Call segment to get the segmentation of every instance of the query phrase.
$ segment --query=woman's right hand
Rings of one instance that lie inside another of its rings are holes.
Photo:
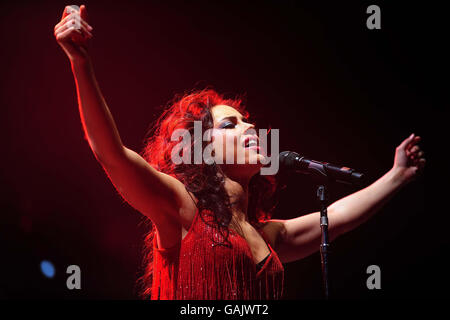
[[[81,4],[80,11],[78,11],[72,7],[68,6],[65,7],[61,20],[54,28],[54,34],[57,42],[62,48],[71,61],[73,62],[77,60],[85,60],[88,58],[87,45],[88,40],[92,38],[93,36],[91,32],[94,29],[87,23],[87,11],[85,6]]]

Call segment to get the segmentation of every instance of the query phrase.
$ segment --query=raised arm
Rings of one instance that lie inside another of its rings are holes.
[[[397,147],[395,155],[394,166],[384,175],[369,186],[335,202],[327,207],[329,222],[329,236],[331,241],[340,235],[354,229],[375,214],[398,191],[409,182],[415,179],[422,170],[425,164],[424,154],[417,145],[421,138],[411,135]],[[321,231],[319,222],[320,212],[316,212],[296,218],[287,220],[273,220],[272,224],[279,225],[279,234],[276,248],[281,260],[287,262],[298,260],[318,251],[321,237]]]
[[[92,38],[92,27],[88,24],[86,8],[83,4],[78,12],[69,7],[65,8],[61,21],[55,26],[54,33],[57,41],[69,58],[75,80],[80,115],[86,139],[90,146],[96,158],[102,165],[115,187],[121,195],[129,204],[152,220],[158,230],[161,247],[168,247],[179,241],[180,225],[188,222],[195,211],[194,205],[182,183],[176,179],[160,172],[151,167],[140,155],[124,146],[111,113],[102,94],[94,74],[93,65],[87,50],[87,41]]]
[[[85,134],[85,137],[97,159],[103,162],[111,162],[123,152],[122,148],[123,146],[115,123],[101,92],[95,76],[92,63],[87,50],[87,41],[92,38],[91,32],[93,29],[87,22],[87,15],[85,7],[81,5],[80,12],[77,12],[69,6],[65,8],[62,19],[55,27],[55,36],[58,43],[66,53],[70,61],[77,91],[78,103],[81,120]]]

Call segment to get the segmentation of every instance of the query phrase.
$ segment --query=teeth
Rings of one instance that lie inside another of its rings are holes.
[[[251,140],[247,143],[246,147],[257,146],[257,142],[255,140]]]

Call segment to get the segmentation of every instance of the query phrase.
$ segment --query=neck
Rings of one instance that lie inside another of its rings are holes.
[[[225,188],[230,198],[231,207],[233,216],[237,222],[241,222],[248,221],[247,211],[248,209],[248,188],[249,180],[242,180],[240,181],[234,180],[228,177],[225,177]]]

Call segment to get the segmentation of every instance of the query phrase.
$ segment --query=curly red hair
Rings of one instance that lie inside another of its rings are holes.
[[[194,121],[201,121],[203,130],[212,129],[214,124],[210,109],[217,105],[227,105],[234,108],[248,118],[248,113],[243,104],[243,96],[227,98],[213,89],[207,88],[202,90],[195,90],[174,97],[149,131],[145,140],[145,146],[141,154],[148,163],[158,170],[176,178],[184,184],[187,190],[193,193],[198,200],[197,206],[200,210],[207,209],[214,213],[215,219],[215,225],[227,240],[228,232],[228,226],[232,225],[239,232],[239,228],[234,225],[232,221],[231,207],[229,199],[224,187],[224,176],[219,166],[215,164],[174,164],[171,160],[172,148],[180,142],[171,140],[173,132],[177,129],[189,130],[193,137]],[[275,177],[256,175],[250,180],[249,191],[249,210],[248,214],[249,222],[256,225],[269,218],[274,206],[269,200],[275,191]],[[140,297],[146,298],[151,295],[151,291],[153,267],[153,238],[156,230],[153,224],[149,221],[150,225],[150,232],[146,235],[144,249],[145,253],[143,262],[144,274],[139,280],[141,287]],[[202,143],[203,148],[207,146],[205,141],[191,141],[192,150],[195,143]]]

